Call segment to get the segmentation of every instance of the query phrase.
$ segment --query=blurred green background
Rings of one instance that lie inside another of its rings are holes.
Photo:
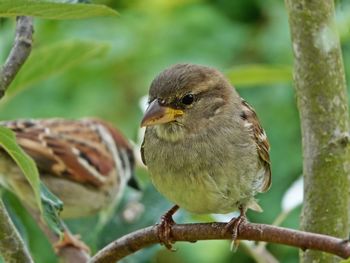
[[[241,95],[255,108],[270,139],[273,181],[271,191],[258,196],[264,213],[248,212],[249,221],[272,224],[283,211],[281,204],[284,195],[291,185],[300,177],[302,170],[300,127],[291,78],[293,61],[287,16],[283,1],[277,0],[216,0],[144,0],[122,1],[102,0],[93,3],[104,4],[115,9],[120,13],[119,17],[64,21],[35,19],[34,49],[30,59],[11,87],[6,97],[0,103],[0,119],[65,117],[74,118],[98,116],[111,122],[136,144],[140,144],[139,125],[142,114],[139,104],[140,98],[146,95],[151,81],[157,73],[172,64],[182,62],[198,63],[213,66],[228,74]],[[172,205],[156,192],[151,184],[144,169],[139,167],[136,174],[143,188],[142,194],[128,189],[118,208],[109,215],[68,221],[73,232],[79,233],[95,252],[113,240],[129,232],[156,223],[164,212]],[[298,262],[298,249],[269,243],[263,253],[259,252],[263,246],[243,241],[236,254],[229,251],[229,241],[201,241],[196,243],[176,243],[177,253],[170,252],[159,246],[148,248],[126,258],[123,262],[165,262],[169,263],[210,262],[274,262],[266,260],[272,256],[279,262]],[[4,192],[4,197],[13,218],[29,246],[36,262],[57,262],[49,244],[34,222],[11,193]],[[350,2],[337,0],[337,23],[340,35],[347,77],[350,73]],[[12,44],[15,25],[15,19],[0,19],[0,63],[4,62]],[[214,216],[195,216],[181,210],[175,217],[176,222],[192,222],[216,220]],[[299,228],[300,207],[296,207],[283,219],[282,226]]]

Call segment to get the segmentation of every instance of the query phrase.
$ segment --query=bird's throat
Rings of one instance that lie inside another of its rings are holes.
[[[177,123],[173,122],[172,123],[168,123],[157,125],[154,127],[157,135],[159,138],[165,140],[165,141],[176,142],[180,140],[184,139],[185,135],[185,128]]]

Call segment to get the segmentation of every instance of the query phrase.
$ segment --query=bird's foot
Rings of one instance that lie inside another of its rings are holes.
[[[231,246],[230,247],[231,251],[236,252],[238,248],[239,244],[239,240],[236,238],[238,238],[239,230],[240,226],[245,224],[247,222],[247,218],[246,217],[245,212],[242,206],[241,205],[239,209],[240,211],[240,215],[237,217],[231,219],[226,225],[223,230],[223,233],[231,232],[232,238]]]
[[[84,242],[80,240],[80,236],[71,234],[68,230],[64,230],[63,237],[56,243],[54,245],[55,252],[58,253],[63,249],[66,247],[75,247],[79,249],[80,250],[84,251],[89,254],[90,254],[90,249]]]
[[[171,229],[174,224],[176,224],[172,217],[179,208],[180,207],[176,205],[173,207],[161,217],[161,220],[157,230],[158,234],[158,237],[161,245],[163,245],[168,249],[172,251],[176,251],[175,250],[172,246],[174,242],[171,237]]]

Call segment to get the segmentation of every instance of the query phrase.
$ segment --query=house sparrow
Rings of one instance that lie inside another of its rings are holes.
[[[141,154],[150,174],[151,179],[157,190],[176,205],[162,217],[160,228],[159,239],[167,248],[171,248],[172,241],[170,236],[171,226],[174,222],[171,216],[181,207],[193,213],[228,213],[236,210],[240,210],[240,216],[231,220],[227,225],[226,231],[232,230],[233,240],[237,237],[239,225],[245,220],[245,213],[248,208],[257,211],[262,211],[254,198],[257,193],[267,191],[271,184],[271,175],[269,153],[269,144],[265,133],[260,124],[256,114],[250,105],[243,100],[222,74],[213,68],[190,64],[177,64],[163,71],[153,80],[149,92],[149,105],[140,124],[146,127],[144,139],[141,149]]]
[[[134,166],[134,157],[132,147],[122,134],[108,123],[98,119],[67,120],[61,119],[47,119],[45,120],[21,120],[0,122],[0,125],[9,128],[16,134],[17,142],[36,163],[42,180],[51,191],[63,201],[64,206],[61,214],[62,218],[76,218],[96,214],[120,197],[127,183],[135,188],[139,188],[133,176]],[[31,210],[35,209],[35,199],[32,190],[27,181],[17,166],[7,160],[2,160],[0,167],[0,182],[7,188],[15,193]],[[71,236],[67,235],[63,238],[65,244],[74,243]]]
[[[128,142],[119,131],[112,127],[109,123],[96,119],[69,120],[59,119],[49,119],[45,120],[21,120],[0,122],[0,126],[4,126],[15,132],[18,144],[33,158],[37,165],[43,182],[47,185],[49,189],[63,201],[64,207],[61,216],[65,218],[72,218],[86,216],[97,213],[113,200],[121,195],[127,182],[136,187],[136,182],[133,176],[134,164],[133,150]],[[27,202],[34,203],[34,197],[31,201],[28,193],[31,189],[22,175],[15,166],[10,175],[7,171],[1,172],[5,184]]]

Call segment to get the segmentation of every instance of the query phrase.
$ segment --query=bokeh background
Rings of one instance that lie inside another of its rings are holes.
[[[228,75],[240,94],[256,109],[270,140],[273,181],[270,191],[258,196],[264,213],[248,212],[249,221],[270,224],[274,223],[293,228],[299,228],[300,205],[296,205],[300,199],[301,186],[290,189],[302,174],[301,142],[299,120],[292,83],[292,70],[293,60],[287,14],[283,1],[277,0],[171,0],[167,1],[157,0],[102,0],[93,2],[110,6],[120,13],[119,17],[64,21],[35,19],[34,49],[30,59],[11,87],[5,99],[0,102],[0,119],[37,118],[61,117],[72,118],[95,116],[108,120],[121,130],[137,146],[140,142],[139,124],[142,114],[140,99],[147,94],[150,81],[162,70],[172,64],[182,62],[198,63],[216,67]],[[68,225],[88,243],[94,252],[124,234],[156,223],[164,212],[173,205],[156,191],[150,183],[146,170],[141,166],[135,171],[143,190],[141,194],[129,188],[117,209],[110,209],[99,216],[68,221]],[[271,244],[266,245],[243,242],[236,253],[230,252],[230,241],[201,241],[196,243],[179,243],[175,245],[177,252],[173,253],[159,246],[145,249],[127,258],[122,262],[165,262],[169,263],[212,262],[298,262],[298,250],[290,247]],[[57,262],[48,242],[29,215],[25,211],[13,194],[3,191],[4,198],[14,221],[28,243],[36,262]],[[337,0],[337,25],[340,35],[346,71],[348,78],[350,73],[350,2]],[[14,19],[0,19],[0,63],[4,62],[12,44],[15,24]],[[191,215],[182,210],[175,217],[176,222],[197,222],[217,220],[228,220],[231,216]]]

